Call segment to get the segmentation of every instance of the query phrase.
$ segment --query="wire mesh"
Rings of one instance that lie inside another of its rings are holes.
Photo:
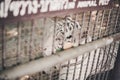
[[[0,69],[1,71],[6,69],[10,67],[13,67],[17,65],[26,63],[36,59],[42,58],[48,56],[53,55],[57,52],[68,49],[69,48],[73,48],[102,38],[106,36],[107,36],[120,32],[120,8],[116,7],[111,9],[100,10],[81,12],[77,14],[73,14],[62,16],[56,16],[52,18],[44,18],[32,20],[11,23],[2,25],[2,27],[0,27],[0,51],[1,55],[0,60]],[[119,42],[116,42],[109,45],[92,51],[84,54],[75,58],[59,64],[49,69],[47,69],[41,72],[33,74],[29,74],[15,80],[21,79],[19,80],[107,80],[109,73],[109,69],[110,71],[113,67],[117,53]]]

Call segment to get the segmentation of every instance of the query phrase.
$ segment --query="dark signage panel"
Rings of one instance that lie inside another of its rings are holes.
[[[4,1],[0,1],[0,21],[11,20],[20,19],[18,20],[22,19],[30,17],[28,18],[34,18],[35,16],[38,17],[47,17],[51,15],[67,13],[69,12],[82,11],[90,9],[97,9],[110,7],[111,3],[111,0],[2,0]]]

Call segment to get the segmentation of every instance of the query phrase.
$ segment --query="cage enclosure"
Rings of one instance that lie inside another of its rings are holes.
[[[1,0],[0,3],[0,80],[109,80],[109,76],[110,72],[113,68],[119,52],[120,28],[120,2],[116,0],[58,0],[16,0],[18,1],[12,0]]]

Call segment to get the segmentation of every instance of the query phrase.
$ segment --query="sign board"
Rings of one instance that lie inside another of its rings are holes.
[[[112,2],[111,0],[4,0],[0,1],[0,20],[12,20],[16,19],[29,18],[27,17],[32,18],[36,16],[39,17],[43,17],[48,16],[52,14],[53,15],[62,13],[67,12],[74,12],[76,9],[76,11],[80,11],[80,10],[82,11],[90,9],[88,8],[98,9],[96,8],[101,8],[105,7],[103,8],[110,6]]]

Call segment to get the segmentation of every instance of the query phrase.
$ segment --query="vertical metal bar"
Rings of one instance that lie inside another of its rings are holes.
[[[117,53],[117,57],[115,63],[115,65],[111,73],[110,72],[111,77],[110,75],[110,80],[120,80],[120,41],[119,44],[117,43],[118,46],[119,45]]]
[[[76,71],[77,60],[79,59],[75,58],[75,62],[74,67],[73,77],[72,80],[76,79],[75,78],[76,73],[75,75]],[[79,14],[75,14],[75,19],[74,26],[76,27],[77,15]],[[74,33],[74,28],[73,30],[73,35]]]
[[[74,66],[73,78],[72,80],[75,80],[75,77],[76,73],[75,75],[76,71],[76,67],[78,59],[79,58],[75,58],[75,65],[74,63],[75,68]]]
[[[98,16],[96,17],[95,19],[95,23],[92,24],[94,24],[93,27],[92,37],[92,41],[94,41],[95,33],[96,25],[98,21]],[[98,12],[97,10],[97,14],[95,15],[98,15]]]
[[[5,49],[4,45],[5,47],[5,27],[4,22],[1,27],[2,27],[2,56],[1,54],[2,60],[2,69],[6,68],[5,67],[4,63],[5,63],[4,59],[5,55],[3,54],[5,54],[4,49],[5,51],[4,47]]]
[[[115,24],[114,33],[116,33],[116,29],[117,30],[116,28],[118,22],[119,24],[119,20],[118,19],[120,15],[119,16],[120,12],[120,7],[118,7],[118,11],[117,11]]]
[[[89,51],[88,57],[87,64],[84,76],[84,80],[86,80],[86,77],[88,69],[89,62],[90,58],[90,54],[91,54]],[[91,19],[92,13],[91,15],[92,12],[90,10],[89,20],[87,29],[89,33],[89,29],[91,28],[89,28],[91,23]],[[87,37],[85,42],[87,43]],[[88,36],[88,32],[86,35]]]
[[[105,33],[103,34],[107,33],[110,33],[106,31],[108,30],[107,29],[109,26],[110,18],[112,10],[111,8],[109,11],[109,13],[107,21],[107,25],[105,29]],[[105,35],[107,36],[109,34]]]
[[[21,30],[20,26],[20,22],[17,22],[17,30],[18,34],[17,47],[17,55],[16,58],[17,56],[16,60],[18,65],[20,62],[19,60],[21,59],[19,58],[20,56],[19,57],[20,53],[20,38],[21,40],[20,36],[21,32],[20,34],[20,28]]]
[[[88,35],[90,30],[91,25],[90,27],[91,23],[92,11],[90,11],[90,13],[88,23],[87,32],[86,36],[87,35],[86,37],[90,36]],[[87,38],[86,41],[87,43]]]
[[[62,66],[63,65],[59,64],[59,73],[58,77],[59,79],[61,75],[60,72],[62,68]]]
[[[32,51],[33,47],[32,49],[33,39],[33,30],[34,24],[34,20],[31,20],[31,26],[30,24],[31,29],[30,42],[29,49],[30,47],[29,54],[29,61],[33,60],[32,59]]]
[[[104,71],[106,70],[107,66],[105,65],[108,65],[109,56],[108,55],[105,63]],[[110,53],[111,48],[112,44],[111,43],[109,49],[107,53],[109,53],[107,55],[111,54]],[[102,80],[106,79],[105,78],[106,72],[104,72],[102,77]]]
[[[96,27],[97,21],[98,23],[98,16],[99,17],[98,14],[99,13],[98,10],[96,14],[97,16],[97,17],[96,17],[93,29],[93,31],[92,35],[93,33],[92,37],[92,41],[94,41],[95,32],[94,32]],[[91,68],[90,73],[91,75],[93,68],[94,62],[96,55],[96,49],[94,52],[94,55]],[[88,80],[91,80],[91,78],[90,76]]]
[[[100,49],[98,57],[96,66],[95,70],[95,74],[98,72],[97,71],[98,67],[99,63],[98,65],[100,58],[100,53],[101,55],[100,51],[101,53],[101,49]],[[94,80],[96,80],[97,76],[98,75],[94,75],[96,76],[94,78]]]
[[[69,72],[70,61],[68,61],[67,68],[66,79],[64,80],[68,80],[68,76]]]
[[[96,54],[96,49],[94,52],[94,55],[91,68],[90,72],[90,76],[91,75],[93,68],[95,60]],[[90,78],[87,80],[91,80],[91,76]]]
[[[84,59],[84,55],[82,55],[82,61],[81,62],[79,75],[78,80],[80,80],[82,71],[83,63]],[[82,19],[82,23],[81,28],[84,26],[85,14],[85,12],[81,13],[83,14]],[[81,29],[81,30],[82,30],[83,29]],[[81,34],[80,33],[80,35],[81,35]],[[81,40],[81,37],[80,38]]]
[[[90,58],[90,54],[91,54],[89,51],[88,58],[86,68],[86,70],[84,76],[84,80],[86,80],[86,78],[88,67]]]
[[[54,17],[54,26],[53,30],[54,28],[53,32],[53,36],[52,49],[52,54],[54,54],[54,45],[55,39],[56,35],[55,37],[56,31],[57,19],[57,17]],[[54,76],[54,72],[53,74],[51,70],[50,69],[49,80],[52,80],[52,73]],[[54,69],[52,68],[51,68],[52,70]]]
[[[110,70],[110,65],[112,61],[112,58],[115,57],[111,54],[114,54],[115,50],[116,46],[115,48],[116,43],[114,43],[112,51],[110,55],[111,55],[111,57],[108,64],[109,64],[108,69],[109,70]],[[108,78],[109,73],[110,71],[107,71],[106,73],[105,80],[109,79]]]
[[[103,54],[103,57],[101,63],[102,63],[100,67],[100,72],[98,76],[98,80],[101,80],[101,76],[102,72],[101,74],[102,67],[104,64],[103,63],[105,58],[106,46],[105,46]]]
[[[43,54],[44,50],[44,37],[46,36],[45,33],[46,24],[45,26],[46,22],[46,18],[43,18],[43,33],[42,38],[41,49]],[[42,74],[42,73],[41,72],[41,74]]]
[[[53,31],[53,36],[52,49],[52,54],[54,54],[54,45],[55,39],[56,35],[55,37],[56,31],[57,19],[55,16],[54,21],[54,31],[53,29],[54,33]]]
[[[101,28],[103,24],[105,14],[105,10],[103,10],[102,15],[102,19],[100,24],[99,35],[98,34],[99,38],[103,37],[101,34]]]
[[[82,55],[82,61],[81,62],[79,75],[78,80],[80,80],[82,71],[84,58],[84,55]]]

